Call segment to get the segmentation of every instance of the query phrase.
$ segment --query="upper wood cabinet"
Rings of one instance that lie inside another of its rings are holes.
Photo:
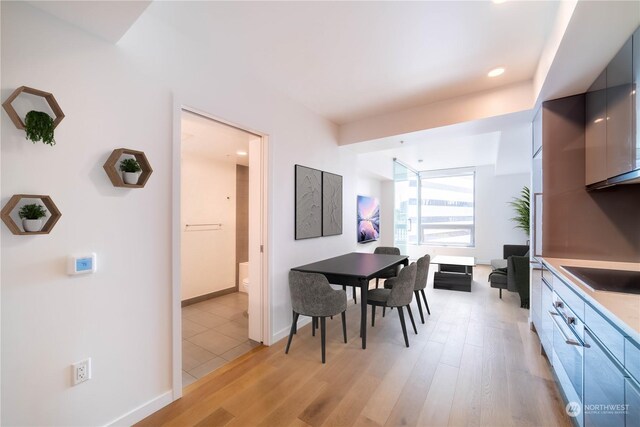
[[[639,120],[640,109],[636,88],[640,79],[640,28],[626,42],[586,93],[585,120],[585,182],[589,189],[597,189],[620,183],[639,182],[637,170],[640,166],[640,145],[637,124]]]

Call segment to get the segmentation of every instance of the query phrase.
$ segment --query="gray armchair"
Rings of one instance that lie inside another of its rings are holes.
[[[421,295],[428,313],[430,316],[430,311],[425,292],[428,277],[430,262],[430,255],[427,254],[417,260],[416,281],[415,280],[414,293],[416,298],[420,316],[423,324],[425,323],[424,316],[421,304]],[[390,279],[384,282],[384,288],[392,288],[395,279]],[[385,313],[384,308],[383,309],[383,318]]]
[[[379,279],[387,279],[392,278],[397,276],[400,268],[400,266],[394,266],[396,267],[391,267],[385,270],[380,273],[375,277],[376,281],[376,288],[380,287],[379,286]],[[375,248],[374,254],[399,255],[401,254],[400,249],[396,247],[388,247],[380,246]]]
[[[416,263],[412,263],[407,267],[401,269],[399,275],[394,278],[389,278],[388,281],[393,281],[390,288],[382,288],[369,290],[367,304],[372,305],[372,327],[375,326],[375,310],[376,306],[397,308],[406,347],[409,347],[409,344],[404,316],[403,307],[407,309],[415,333],[417,334],[417,330],[410,306],[413,296],[415,284],[417,267]]]
[[[315,333],[316,318],[320,318],[321,332],[321,343],[322,363],[325,363],[326,317],[341,314],[344,342],[347,343],[345,313],[347,305],[346,293],[342,290],[334,290],[324,275],[312,273],[289,271],[289,284],[293,314],[293,320],[285,352],[288,354],[293,335],[297,333],[297,321],[300,314],[312,317],[313,321],[312,329]]]
[[[503,254],[504,258],[500,260],[492,260],[491,263],[493,270],[489,277],[491,287],[499,289],[499,295],[502,299],[502,290],[505,289],[512,292],[518,292],[521,300],[521,307],[525,308],[529,307],[529,245],[503,245]]]

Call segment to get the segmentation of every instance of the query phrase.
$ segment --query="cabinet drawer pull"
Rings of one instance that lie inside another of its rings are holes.
[[[567,336],[557,320],[556,321],[556,317],[563,317],[559,314],[551,311],[548,312],[557,329],[561,334],[566,344],[572,345],[580,347],[588,348],[591,347],[587,344],[580,343],[580,342]]]

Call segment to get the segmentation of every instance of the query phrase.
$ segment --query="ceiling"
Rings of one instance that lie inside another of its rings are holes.
[[[249,156],[238,155],[237,151],[249,152],[249,142],[258,138],[254,135],[236,128],[196,114],[183,110],[181,124],[181,131],[182,151],[183,155],[189,155],[216,161],[233,163],[249,167]]]
[[[584,1],[508,1],[498,4],[490,1],[352,2],[326,1],[308,2],[126,1],[120,2],[94,1],[29,1],[33,5],[115,44],[142,13],[162,22],[215,55],[215,61],[233,63],[234,69],[245,69],[268,87],[279,89],[295,101],[342,127],[374,120],[387,121],[394,113],[398,122],[416,119],[402,116],[412,108],[445,100],[458,108],[469,108],[467,94],[497,93],[496,89],[527,83],[544,99],[578,93],[585,88],[637,25],[640,18],[638,2]],[[388,170],[392,157],[398,157],[418,169],[461,167],[493,163],[504,173],[516,173],[528,167],[516,155],[526,160],[523,131],[532,119],[530,110],[436,128],[387,137],[352,145],[348,149],[362,155],[358,163],[367,166],[385,159],[383,170]],[[218,159],[243,163],[235,154],[251,136],[235,129],[196,116],[184,118],[183,129],[185,149]],[[500,77],[489,79],[486,72],[497,66],[506,67],[506,72]]]
[[[142,0],[135,1],[28,1],[28,3],[56,17],[72,24],[88,32],[98,36],[112,43],[116,43],[136,21],[152,1]]]
[[[510,2],[495,4],[489,1],[430,1],[426,2],[154,2],[147,12],[173,26],[182,33],[210,47],[211,51],[260,72],[256,77],[285,92],[288,96],[338,125],[385,112],[398,110],[532,79],[558,7],[558,2]],[[494,79],[487,78],[487,71],[501,65],[508,71]]]
[[[357,153],[358,167],[372,178],[391,180],[393,176],[393,159],[397,159],[411,168],[418,171],[461,168],[489,165],[494,165],[496,174],[528,173],[530,169],[531,124],[528,112],[522,112],[503,116],[489,120],[487,119],[401,135],[340,148]]]

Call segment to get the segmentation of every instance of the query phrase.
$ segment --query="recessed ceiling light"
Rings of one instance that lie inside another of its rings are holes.
[[[598,118],[594,120],[595,125],[596,124],[599,123],[603,121],[603,118]]]
[[[487,73],[488,77],[496,77],[501,75],[505,72],[505,68],[501,67],[496,67],[498,68],[493,69]]]
[[[236,154],[240,156],[246,156],[247,154],[247,152],[245,151],[240,150],[239,152],[238,150]]]
[[[418,162],[421,163],[423,162],[423,159],[418,159]]]

